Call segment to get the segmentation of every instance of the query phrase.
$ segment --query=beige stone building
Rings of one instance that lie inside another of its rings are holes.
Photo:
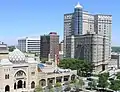
[[[64,57],[71,58],[83,59],[94,63],[96,67],[95,66],[95,71],[98,72],[103,71],[108,68],[108,62],[110,61],[111,57],[111,40],[112,22],[112,15],[100,14],[92,14],[84,10],[83,6],[82,6],[78,3],[75,7],[73,13],[65,14],[64,17],[64,55],[65,53]]]
[[[54,86],[55,83],[58,82],[64,83],[71,80],[72,79],[74,79],[76,74],[76,71],[72,71],[68,69],[62,69],[58,68],[55,64],[51,65],[43,64],[38,62],[34,60],[34,58],[25,57],[25,56],[20,50],[16,49],[8,55],[8,58],[2,59],[0,61],[0,92],[33,92],[36,86],[39,85],[43,87],[46,87],[50,83]]]

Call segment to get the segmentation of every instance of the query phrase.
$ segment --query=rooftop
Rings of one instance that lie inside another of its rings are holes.
[[[75,7],[76,8],[83,8],[79,3],[79,1]]]

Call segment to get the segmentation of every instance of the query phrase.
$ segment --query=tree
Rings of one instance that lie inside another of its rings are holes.
[[[60,92],[61,90],[61,83],[57,82],[54,87],[56,88],[56,92]]]
[[[8,46],[8,48],[10,52],[14,51],[15,47],[16,46]]]
[[[89,82],[88,85],[91,89],[95,89],[96,88],[96,84],[95,80],[93,80]]]
[[[68,86],[63,90],[66,92],[66,91],[70,91],[71,89],[70,85],[66,85]]]
[[[45,63],[48,59],[46,58],[41,58],[41,63]]]
[[[36,92],[43,92],[43,88],[40,86],[36,86],[35,91]]]
[[[120,90],[120,80],[112,80],[110,85],[110,89],[112,89],[112,90],[116,91]]]
[[[117,79],[120,79],[120,73],[119,71],[116,75]]]
[[[103,89],[107,87],[108,87],[109,83],[108,84],[109,73],[104,73],[99,75],[98,87],[104,88],[102,89],[105,90]]]
[[[48,83],[48,86],[49,92],[54,92],[53,88],[52,83]]]
[[[120,52],[120,47],[112,47],[112,52]]]
[[[78,85],[82,88],[83,84],[84,86],[84,81],[82,79],[78,79],[77,84]]]
[[[61,87],[61,83],[59,82],[58,81],[55,85],[55,87]]]
[[[70,82],[74,85],[74,86],[76,90],[76,92],[79,92],[79,88],[83,89],[82,88],[82,87],[84,84],[83,80],[81,79],[76,79]]]
[[[85,61],[86,60],[72,59],[64,59],[60,61],[59,66],[60,67],[66,69],[64,68],[68,68],[73,70],[77,70],[78,75],[81,76],[87,76],[92,73],[94,67],[93,63]]]
[[[88,85],[91,89],[92,91],[92,82],[89,82]]]

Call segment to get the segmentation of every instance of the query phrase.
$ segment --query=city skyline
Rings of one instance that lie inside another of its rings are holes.
[[[120,2],[117,0],[115,1],[117,2],[109,1],[110,2],[104,1],[98,2],[95,0],[92,1],[94,2],[89,2],[88,4],[88,0],[84,1],[85,0],[71,0],[71,2],[65,1],[64,0],[58,1],[53,0],[52,2],[48,1],[39,1],[37,0],[33,1],[29,0],[29,3],[27,0],[25,1],[15,1],[11,2],[7,0],[7,4],[5,1],[0,1],[0,9],[1,13],[0,24],[0,28],[1,32],[0,37],[0,41],[2,41],[8,44],[8,45],[17,44],[17,38],[23,36],[37,36],[49,33],[49,32],[53,31],[57,32],[60,36],[60,42],[63,38],[63,22],[64,14],[66,13],[73,12],[73,10],[75,6],[77,3],[78,2],[83,6],[84,10],[86,10],[94,14],[96,13],[109,14],[113,16],[112,41],[112,45],[120,45],[119,40],[119,22],[118,24],[119,19],[119,17],[118,19],[119,14],[116,10],[120,9],[119,8],[119,4]],[[100,6],[101,4],[102,6],[102,7]],[[114,2],[114,7],[113,5]],[[66,6],[67,4],[67,8]],[[49,13],[49,17],[48,15]]]

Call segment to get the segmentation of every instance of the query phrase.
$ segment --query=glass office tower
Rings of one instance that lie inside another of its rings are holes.
[[[83,24],[82,26],[83,21],[82,23],[82,17],[83,13],[82,6],[78,3],[75,7],[73,17],[73,35],[81,35],[82,33],[82,28]]]

